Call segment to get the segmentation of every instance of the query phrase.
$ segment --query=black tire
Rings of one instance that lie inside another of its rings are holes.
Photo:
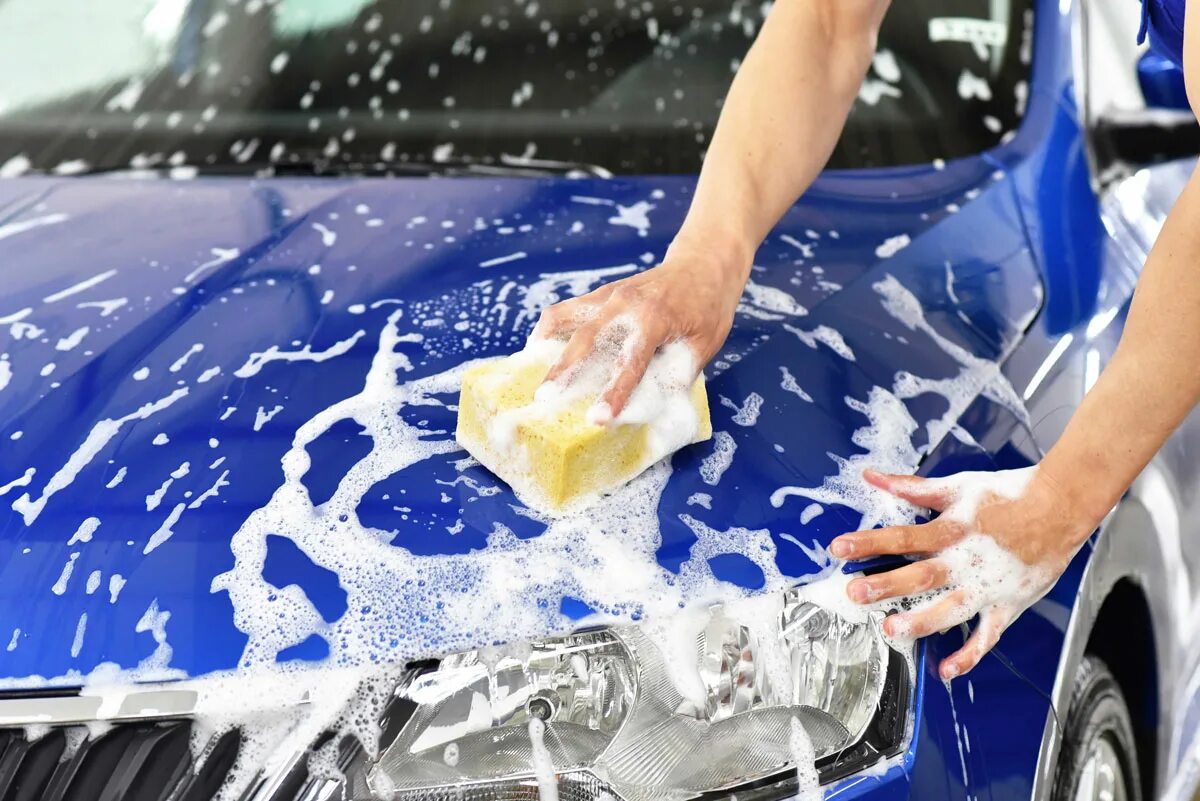
[[[1122,784],[1126,801],[1141,801],[1142,795],[1135,738],[1129,711],[1119,686],[1103,661],[1091,655],[1085,655],[1077,671],[1069,709],[1063,722],[1064,734],[1059,755],[1051,797],[1052,801],[1075,801],[1082,782],[1095,779],[1088,776],[1090,759],[1100,754],[1115,761],[1120,770],[1118,781]],[[1116,798],[1120,798],[1120,791],[1114,788]]]

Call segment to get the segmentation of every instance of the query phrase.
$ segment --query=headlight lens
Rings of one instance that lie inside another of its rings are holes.
[[[444,659],[437,669],[419,676],[405,689],[416,710],[370,774],[372,790],[382,798],[533,798],[539,784],[556,783],[560,798],[619,798],[631,801],[684,798],[775,776],[854,745],[868,728],[884,693],[890,652],[879,631],[879,617],[839,604],[841,613],[817,602],[820,596],[803,587],[780,595],[747,600],[686,614],[655,630],[639,626],[582,633],[517,647],[473,651]]]

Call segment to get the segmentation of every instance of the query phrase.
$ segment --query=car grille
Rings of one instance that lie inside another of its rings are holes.
[[[0,693],[0,715],[10,727],[0,726],[0,801],[209,801],[218,795],[237,764],[242,738],[237,728],[219,732],[194,752],[194,721],[178,713],[156,718],[96,723],[91,702],[69,693]],[[323,801],[332,797],[359,799],[370,798],[365,775],[370,766],[358,741],[346,736],[334,744],[335,734],[327,733],[310,745],[311,752],[329,746],[334,747],[338,779],[309,775],[306,753],[297,754],[295,759],[279,776],[256,776],[240,796],[240,801]],[[380,721],[382,747],[390,743],[411,714],[413,704],[396,696],[385,707]],[[162,708],[180,709],[179,697],[155,691],[137,695]],[[46,725],[30,722],[58,715],[61,721]],[[134,705],[134,711],[145,715],[152,710]],[[28,725],[11,727],[17,720]]]
[[[223,782],[236,757],[239,738],[235,730],[213,742],[202,765],[194,766],[190,744],[192,727],[188,720],[168,720],[117,724],[102,735],[90,737],[88,728],[81,726],[51,727],[36,737],[28,733],[37,729],[0,729],[0,800],[9,801],[193,801],[211,798]]]

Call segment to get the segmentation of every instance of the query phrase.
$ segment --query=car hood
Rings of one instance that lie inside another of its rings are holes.
[[[1020,413],[997,368],[1040,305],[1039,283],[1008,184],[981,159],[930,168],[826,176],[789,212],[761,249],[732,336],[707,372],[715,438],[685,449],[579,517],[554,522],[531,512],[452,442],[461,365],[520,349],[543,306],[654,264],[684,217],[695,179],[199,179],[191,181],[27,178],[0,182],[0,527],[5,545],[0,605],[0,678],[76,685],[98,670],[190,675],[287,660],[396,661],[568,629],[581,618],[626,622],[692,602],[777,588],[830,566],[822,546],[841,531],[903,518],[907,512],[861,485],[862,466],[909,471],[949,431],[980,394]]]

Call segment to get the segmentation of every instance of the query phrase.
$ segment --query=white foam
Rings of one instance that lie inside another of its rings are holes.
[[[891,51],[885,48],[878,49],[873,57],[872,62],[873,69],[880,78],[891,83],[895,83],[899,82],[902,76],[900,68],[894,55]]]
[[[802,525],[806,525],[814,519],[822,514],[824,510],[820,504],[812,503],[804,508],[800,516],[800,521]]]
[[[216,480],[214,484],[193,500],[188,507],[190,509],[199,509],[207,500],[218,496],[221,488],[229,486],[229,482],[226,480],[231,471],[227,468]]]
[[[875,253],[879,259],[889,258],[910,244],[911,240],[908,234],[900,234],[888,238],[876,248]]]
[[[96,569],[90,573],[86,582],[85,589],[87,595],[94,594],[101,584],[102,570]]]
[[[126,583],[126,579],[119,574],[111,574],[108,587],[110,599],[110,603],[115,604],[121,591]]]
[[[42,301],[48,304],[57,302],[66,298],[83,292],[96,286],[117,274],[117,269],[111,269],[109,270],[84,280],[53,294],[46,296]]]
[[[734,410],[735,414],[731,418],[734,423],[743,427],[753,427],[757,422],[764,400],[757,392],[751,392],[740,406],[724,396],[719,397],[722,405]]]
[[[39,227],[57,224],[69,219],[68,215],[59,213],[60,214],[50,214],[25,220],[0,225],[0,240],[14,236]]]
[[[799,250],[804,258],[812,258],[815,254],[815,245],[803,242],[788,234],[780,234],[780,240]]]
[[[107,317],[111,315],[128,303],[128,298],[118,298],[110,300],[92,301],[78,303],[75,307],[79,309],[94,308],[99,309],[101,317]]]
[[[927,320],[919,300],[891,274],[872,286],[882,296],[885,310],[911,330],[924,332],[942,350],[958,362],[962,368],[954,386],[932,379],[903,378],[904,386],[901,391],[910,392],[927,391],[923,388],[935,387],[948,399],[950,406],[938,425],[947,432],[976,394],[980,394],[1007,409],[1027,428],[1030,424],[1028,411],[1020,397],[996,362],[978,357],[938,332]],[[906,374],[901,373],[896,376],[898,384]]]
[[[4,390],[11,381],[13,373],[9,360],[6,358],[0,358],[0,391]]]
[[[201,384],[206,383],[219,375],[222,371],[221,367],[215,366],[204,371],[197,379],[197,383]]]
[[[311,344],[297,351],[281,351],[278,346],[272,346],[267,351],[252,353],[244,365],[235,371],[234,375],[240,378],[249,378],[257,375],[266,364],[279,361],[288,362],[300,362],[304,361],[320,363],[345,354],[365,335],[365,331],[360,330],[348,338],[338,342],[323,351],[313,351]]]
[[[69,547],[78,543],[85,543],[90,542],[95,532],[101,524],[100,518],[94,517],[89,517],[82,522],[67,542],[67,546]]]
[[[190,463],[185,461],[174,471],[164,481],[156,491],[146,496],[145,501],[147,511],[152,511],[158,507],[169,489],[175,480],[183,478],[189,473],[190,467]]]
[[[170,365],[169,370],[172,373],[177,373],[184,367],[192,356],[201,352],[204,350],[204,345],[200,343],[194,344],[172,364]]]
[[[718,485],[723,475],[732,463],[737,446],[736,442],[728,432],[718,431],[713,434],[713,451],[703,459],[699,468],[699,472],[703,481],[711,486]]]
[[[978,99],[984,101],[990,101],[993,97],[990,85],[985,78],[975,75],[969,69],[963,68],[957,83],[957,91],[960,97],[964,100]]]
[[[641,237],[647,236],[651,225],[649,218],[649,212],[655,209],[655,205],[645,201],[639,201],[630,206],[615,204],[616,214],[607,221],[613,225],[633,227]]]
[[[802,724],[797,718],[793,717],[790,722],[789,745],[794,765],[796,766],[798,786],[795,798],[804,801],[819,801],[823,798],[819,774],[815,766],[815,751],[807,732]]]
[[[870,78],[865,78],[860,86],[857,97],[863,102],[872,106],[877,105],[884,96],[898,98],[903,95],[899,88],[887,82]]]
[[[3,485],[0,485],[0,496],[3,496],[13,489],[28,486],[36,473],[36,468],[30,467],[20,476]]]
[[[838,473],[825,479],[819,488],[784,486],[773,492],[770,499],[773,506],[780,507],[788,497],[797,496],[825,504],[843,505],[861,512],[860,529],[911,522],[915,509],[910,505],[867,485],[862,476],[863,470],[870,468],[889,473],[911,473],[916,467],[920,458],[910,438],[918,426],[904,404],[892,393],[879,387],[873,387],[865,403],[850,397],[844,398],[847,405],[865,415],[870,422],[853,433],[852,442],[865,452],[856,453],[847,458],[829,454],[838,467]]]
[[[538,279],[528,286],[521,300],[521,309],[516,322],[519,324],[528,320],[536,319],[543,309],[568,297],[573,297],[585,294],[596,284],[603,280],[626,274],[637,270],[637,265],[632,263],[610,267],[557,273],[542,273]]]
[[[514,261],[523,259],[527,257],[527,253],[523,251],[519,251],[508,255],[497,257],[480,262],[479,266],[484,268],[496,266]]]
[[[87,625],[87,613],[83,612],[78,620],[70,652],[72,658],[77,658],[81,652]]]
[[[21,154],[12,157],[0,165],[0,178],[9,178],[19,176],[29,171],[32,167],[32,163],[26,155]]]
[[[12,508],[23,516],[26,526],[32,525],[53,495],[69,486],[76,477],[117,434],[128,423],[146,419],[170,406],[188,394],[188,389],[184,387],[176,390],[169,395],[157,401],[143,405],[133,412],[118,418],[99,420],[69,459],[49,480],[36,500],[32,499],[27,492],[13,502]]]
[[[65,337],[60,338],[56,345],[56,350],[61,351],[69,351],[78,346],[87,335],[91,329],[87,326],[83,326]]]
[[[837,330],[825,325],[820,325],[810,331],[805,331],[784,323],[784,328],[793,334],[810,348],[816,349],[818,344],[824,344],[840,356],[850,361],[855,361],[855,355],[853,351],[845,342],[843,337]]]
[[[251,513],[231,539],[234,567],[214,580],[212,590],[229,592],[236,626],[248,636],[242,666],[273,666],[277,653],[316,634],[338,644],[327,662],[331,665],[355,665],[439,655],[500,640],[513,641],[572,629],[577,624],[559,612],[558,599],[568,595],[617,616],[677,610],[688,599],[743,591],[715,579],[701,553],[742,552],[745,534],[699,530],[699,542],[679,575],[669,576],[656,557],[659,544],[658,503],[672,466],[663,460],[581,513],[550,520],[540,537],[521,540],[503,526],[495,524],[486,548],[459,555],[422,556],[392,545],[393,533],[364,527],[355,512],[362,498],[377,482],[425,459],[457,450],[448,432],[435,432],[409,423],[399,411],[408,406],[442,406],[441,397],[456,390],[466,364],[442,373],[400,382],[413,366],[402,350],[395,312],[380,336],[379,346],[361,391],[326,409],[300,427],[282,460],[283,482],[267,504]],[[347,611],[340,619],[327,624],[299,587],[276,588],[262,577],[268,535],[289,537],[315,564],[335,572],[347,594]],[[329,500],[316,509],[302,481],[311,464],[308,446],[341,420],[354,420],[372,440],[372,450],[347,471]],[[767,537],[762,546],[768,578],[779,573],[770,563],[775,549]],[[481,607],[479,592],[495,602]]]
[[[255,432],[259,431],[277,415],[284,407],[281,405],[276,405],[272,410],[266,411],[263,406],[258,407],[253,428]]]
[[[147,555],[167,541],[173,536],[175,527],[183,513],[187,504],[179,502],[156,531],[151,536],[143,550],[143,554]]]
[[[191,283],[204,273],[213,268],[232,261],[240,256],[240,250],[237,248],[226,248],[214,247],[210,249],[213,256],[212,259],[201,264],[185,276],[184,283]]]
[[[808,314],[808,310],[785,291],[774,287],[758,284],[751,280],[746,283],[741,300],[738,306],[738,312],[760,319],[771,320],[778,320],[788,316],[802,316]]]
[[[108,483],[105,485],[107,489],[113,489],[122,483],[127,474],[127,467],[122,466]]]
[[[59,577],[51,588],[52,593],[61,596],[65,593],[70,579],[72,575],[75,563],[81,552],[72,552],[63,567]]]
[[[813,400],[811,396],[803,390],[792,373],[788,369],[785,365],[781,365],[780,369],[782,377],[781,382],[781,388],[798,396],[803,400],[811,403]]]
[[[324,247],[331,247],[337,242],[337,234],[326,226],[321,223],[313,223],[311,227],[320,234]]]
[[[530,717],[528,729],[532,755],[532,769],[537,782],[539,794],[539,801],[558,801],[559,797],[556,771],[548,749],[544,743],[545,725],[543,721],[536,717]]]

